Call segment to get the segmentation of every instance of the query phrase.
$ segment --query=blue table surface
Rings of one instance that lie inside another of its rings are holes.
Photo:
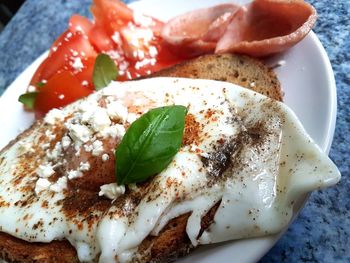
[[[317,10],[319,17],[314,30],[323,44],[328,54],[334,70],[336,80],[338,99],[338,111],[335,135],[330,154],[331,159],[336,163],[342,174],[342,179],[337,186],[324,190],[312,193],[311,197],[297,219],[292,223],[288,230],[270,251],[262,258],[260,262],[350,262],[350,160],[350,115],[349,111],[350,91],[350,0],[342,0],[326,1],[322,0],[310,0]],[[65,0],[27,0],[0,35],[0,95],[9,84],[34,60],[48,48],[55,39],[67,26],[67,21],[74,12],[91,17],[89,13],[90,0],[69,1]]]

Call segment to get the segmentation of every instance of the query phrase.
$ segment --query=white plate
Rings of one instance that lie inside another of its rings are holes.
[[[286,104],[294,110],[308,132],[315,141],[324,151],[328,152],[331,144],[335,127],[336,113],[336,90],[333,72],[327,54],[315,34],[311,32],[303,41],[285,53],[270,59],[266,61],[272,65],[284,60],[284,65],[275,70],[282,85],[285,95],[284,99]],[[4,146],[19,133],[30,125],[34,119],[33,114],[24,112],[22,106],[17,100],[18,96],[24,92],[31,77],[46,54],[43,54],[26,69],[8,88],[0,99],[0,122],[2,128],[0,140],[0,149]],[[205,263],[218,262],[253,262],[259,260],[275,243],[281,234],[273,236],[243,240],[200,248],[179,262],[201,262]],[[133,8],[163,20],[192,9],[208,6],[228,1],[222,0],[148,0],[131,3]],[[307,197],[302,197],[296,208],[295,215],[300,210]]]

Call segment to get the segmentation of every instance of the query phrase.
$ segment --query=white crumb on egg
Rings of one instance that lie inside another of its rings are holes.
[[[127,117],[127,122],[131,124],[132,123],[138,119],[138,116],[134,113],[129,113]]]
[[[82,176],[83,174],[82,175],[81,171],[74,170],[70,170],[67,175],[68,179],[70,180],[78,178]]]
[[[50,185],[49,189],[54,192],[58,193],[61,192],[67,188],[67,177],[63,176],[64,177],[60,177],[55,183]]]
[[[109,156],[109,155],[105,153],[105,154],[102,155],[102,159],[104,162],[108,161],[110,157]]]
[[[114,101],[106,105],[108,116],[113,119],[118,119],[124,122],[126,121],[128,114],[128,108],[121,104],[123,103],[116,101]]]
[[[104,150],[102,141],[98,140],[97,140],[93,142],[92,147],[93,145],[92,155],[95,156],[99,156]]]
[[[91,132],[89,128],[84,125],[78,124],[71,124],[67,125],[67,127],[69,130],[69,134],[71,138],[72,138],[74,142],[78,142],[80,141],[85,143],[86,142],[90,140],[91,136]]]
[[[44,119],[45,122],[49,124],[54,125],[56,121],[63,121],[63,120],[65,117],[65,115],[62,110],[57,109],[53,108],[55,109],[50,110],[47,114]]]
[[[80,162],[79,169],[81,171],[87,171],[90,169],[90,165],[89,162]]]
[[[64,150],[65,150],[70,146],[71,142],[71,140],[69,136],[66,135],[62,137],[62,139],[61,143]]]
[[[50,187],[51,183],[48,179],[44,178],[39,178],[36,182],[35,188],[34,190],[36,194],[38,194],[42,191],[48,189]]]
[[[46,130],[45,132],[46,138],[47,136],[50,141],[51,141],[55,139],[56,137],[55,133],[54,135],[53,132],[50,130]]]
[[[106,184],[101,186],[100,189],[99,196],[104,196],[112,200],[116,200],[117,198],[125,193],[125,186],[123,185],[120,186],[115,183],[109,183],[111,184]]]
[[[39,177],[43,178],[47,178],[54,174],[55,172],[51,164],[44,164],[46,165],[40,164],[36,171],[36,173],[37,173]]]

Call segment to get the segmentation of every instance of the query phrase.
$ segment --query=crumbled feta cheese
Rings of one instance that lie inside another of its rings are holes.
[[[79,171],[74,170],[70,170],[68,173],[68,175],[67,175],[69,180],[70,180],[81,177],[83,174]]]
[[[79,25],[78,25],[75,27],[76,31],[83,32],[84,34],[84,32],[83,28]],[[86,32],[85,31],[85,33],[86,33]]]
[[[46,150],[48,147],[49,149],[50,143],[44,143],[46,144],[41,144],[40,148],[41,146],[41,149]]]
[[[77,71],[81,71],[84,67],[83,63],[82,62],[80,57],[75,57],[72,64],[73,69]]]
[[[129,113],[127,117],[127,122],[131,124],[132,123],[138,119],[138,116],[134,113]]]
[[[93,149],[93,145],[91,144],[87,145],[86,143],[84,146],[85,153],[86,152],[91,152]]]
[[[152,40],[154,36],[153,31],[149,28],[144,28],[146,29],[140,28],[135,28],[135,29],[127,31],[123,31],[123,36],[128,40],[131,45],[137,48],[141,48],[142,42],[146,44],[147,43],[148,43]]]
[[[51,130],[46,130],[45,132],[46,138],[47,136],[50,141],[55,139],[56,138],[56,134],[55,136]]]
[[[125,193],[125,186],[123,185],[119,186],[115,183],[110,183],[112,184],[106,184],[101,186],[100,189],[99,196],[104,196],[112,200],[116,200],[117,198]]]
[[[93,147],[92,154],[93,156],[97,156],[101,154],[103,152],[104,148],[103,147],[103,143],[99,140],[95,140],[97,141],[94,141],[92,145]]]
[[[50,152],[47,151],[46,154],[47,152],[47,157],[52,160],[56,160],[60,155],[61,157],[62,151],[62,146],[61,142],[57,142],[53,150]]]
[[[119,45],[123,42],[121,42],[121,38],[119,32],[116,31],[112,36],[112,40],[118,45]]]
[[[62,139],[61,143],[64,150],[65,150],[69,147],[71,143],[71,138],[70,140],[69,136],[66,136],[66,135],[62,137]]]
[[[107,113],[105,109],[100,107],[96,107],[93,112],[88,121],[94,131],[97,132],[102,130],[105,128],[110,126],[111,122]]]
[[[32,85],[29,85],[27,90],[29,91],[27,92],[35,92],[36,91],[36,87]]]
[[[105,162],[109,160],[109,155],[105,153],[105,154],[102,155],[102,160]]]
[[[156,57],[158,53],[158,51],[156,47],[152,46],[150,46],[149,49],[149,53],[152,58]]]
[[[115,138],[118,137],[123,137],[126,131],[124,126],[120,124],[116,124],[116,125],[111,126],[102,130],[100,133],[104,138],[109,137]]]
[[[51,164],[47,164],[43,165],[39,165],[39,166],[36,171],[36,173],[37,173],[39,177],[43,178],[47,178],[54,174],[56,172],[53,169],[53,168]]]
[[[90,165],[89,162],[81,162],[79,166],[79,170],[82,171],[88,171],[90,169]]]
[[[154,65],[156,63],[156,59],[152,58],[150,59],[144,59],[140,61],[136,62],[135,66],[135,70],[136,68],[137,70],[147,65]]]
[[[58,193],[63,191],[63,190],[67,188],[67,177],[63,176],[64,177],[60,177],[54,184],[50,185],[49,189],[54,192]]]
[[[152,18],[146,16],[139,12],[135,11],[134,10],[133,18],[136,25],[139,25],[143,27],[149,27],[153,25],[154,23],[152,19]]]
[[[114,50],[111,50],[105,53],[111,57],[111,59],[116,60],[120,59],[120,57],[121,57],[119,52]],[[115,43],[117,39],[114,40],[115,39],[113,39]]]
[[[92,135],[90,130],[87,126],[79,124],[69,124],[68,127],[70,136],[75,142],[79,142],[80,141],[85,143],[86,142],[90,140],[91,136]]]
[[[97,107],[99,107],[98,104],[98,102],[93,100],[82,100],[78,108],[79,111],[84,113],[85,112],[90,112],[92,108],[93,109]]]
[[[198,149],[199,151],[199,149],[195,144],[191,144],[190,147],[190,151],[193,152],[197,152]]]
[[[19,151],[21,151],[25,153],[26,152],[30,151],[32,148],[32,143],[20,141],[18,142],[19,148],[18,146]]]
[[[51,184],[50,181],[44,178],[39,178],[36,182],[35,189],[35,193],[38,194],[42,191],[47,189],[49,188]]]
[[[44,121],[49,124],[54,125],[56,121],[62,121],[65,117],[65,116],[62,110],[57,109],[53,109],[51,110],[50,110],[46,116],[45,115]]]
[[[107,103],[106,109],[107,107],[107,112],[110,118],[113,119],[117,119],[123,122],[125,122],[127,118],[128,114],[128,110],[127,107],[123,106],[121,102],[115,101],[108,104]]]
[[[75,147],[76,150],[75,155],[76,156],[80,156],[81,149],[80,145],[79,147]],[[76,146],[77,146],[77,145],[76,144]]]

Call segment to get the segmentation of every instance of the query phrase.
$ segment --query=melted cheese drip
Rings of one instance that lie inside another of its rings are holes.
[[[148,102],[142,106],[144,112],[151,108],[160,106],[178,104],[186,106],[201,126],[200,140],[197,144],[183,146],[169,166],[152,180],[152,191],[148,191],[137,206],[127,203],[121,208],[113,205],[106,213],[96,211],[97,220],[92,226],[87,224],[78,225],[63,214],[60,200],[65,199],[64,192],[53,193],[48,189],[35,194],[35,184],[39,177],[34,172],[40,163],[34,162],[22,169],[17,163],[21,155],[25,154],[29,147],[22,147],[38,144],[38,138],[44,129],[44,125],[39,125],[34,131],[1,152],[0,173],[0,230],[30,242],[49,242],[56,239],[66,239],[76,248],[80,261],[92,261],[99,255],[99,262],[128,262],[134,257],[138,246],[149,234],[157,235],[171,219],[188,212],[192,212],[188,220],[186,231],[193,245],[212,243],[276,233],[288,224],[293,214],[293,203],[299,196],[307,192],[335,184],[340,178],[337,168],[309,137],[305,132],[293,112],[285,105],[271,100],[259,94],[228,83],[214,81],[165,78],[158,78],[131,82],[113,83],[103,90],[88,97],[86,101],[97,101],[102,98],[121,101],[126,108],[132,106],[134,97]],[[215,215],[213,224],[199,237],[201,219],[217,202],[221,202]],[[81,102],[77,102],[62,110],[65,116],[77,111]],[[258,144],[254,145],[254,126],[265,130]],[[32,202],[29,206],[17,204],[29,198]],[[22,174],[23,180],[16,181],[17,175]],[[244,134],[247,138],[240,138]]]

